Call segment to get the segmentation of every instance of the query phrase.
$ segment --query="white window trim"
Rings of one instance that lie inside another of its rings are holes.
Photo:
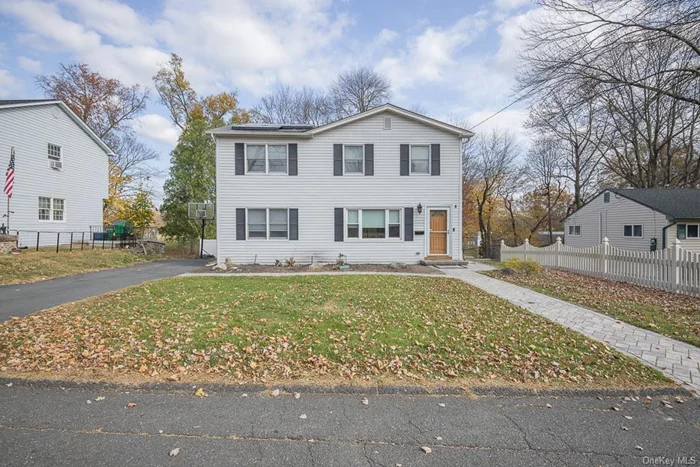
[[[573,225],[569,225],[567,229],[567,235],[574,236],[581,236],[581,226],[577,224]],[[575,233],[576,227],[579,227],[579,234]]]
[[[404,237],[404,226],[403,217],[404,215],[402,207],[350,207],[344,209],[344,237],[345,241],[354,242],[360,242],[365,243],[373,241],[382,242],[396,242],[403,241]],[[362,210],[385,210],[385,238],[362,238],[362,232],[363,225],[362,223]],[[348,237],[348,211],[352,211],[354,210],[358,211],[358,237]],[[399,237],[389,237],[389,211],[399,211]]]
[[[409,146],[409,176],[430,176],[432,172],[432,156],[431,149],[432,149],[430,144],[413,144]],[[413,172],[412,167],[412,151],[413,147],[428,147],[428,173],[417,172]]]
[[[644,228],[643,224],[626,224],[624,225],[623,226],[623,237],[626,238],[639,239],[643,239],[644,237]],[[634,227],[639,225],[642,229],[642,235],[640,236],[635,236],[634,233]],[[625,228],[627,227],[631,227],[632,229],[632,235],[625,235]],[[686,238],[687,236],[687,227],[686,229]]]
[[[342,162],[342,171],[343,176],[364,176],[366,167],[365,166],[365,144],[343,144],[342,149],[343,147]],[[362,172],[354,172],[348,173],[345,169],[345,148],[349,146],[350,147],[361,147],[362,151]]]
[[[289,174],[289,143],[246,143],[244,146],[244,171],[245,175],[261,175],[284,176]],[[285,146],[286,150],[286,168],[285,172],[269,172],[269,166],[268,145],[276,146]],[[264,146],[265,150],[265,172],[248,172],[248,145],[257,146]]]
[[[252,207],[254,208],[246,208],[246,224],[245,229],[246,237],[246,241],[265,241],[269,240],[276,241],[289,241],[290,231],[290,208],[286,207],[258,208]],[[287,236],[284,238],[270,236],[270,210],[285,210],[287,214]],[[266,238],[258,237],[251,238],[249,235],[249,210],[264,210],[266,219],[265,226],[266,224]]]
[[[696,239],[700,238],[700,224],[690,223],[686,223],[685,226],[685,239]],[[691,226],[698,226],[698,236],[692,236],[692,237],[688,235],[688,227]]]
[[[55,198],[47,196],[40,196],[36,199],[38,203],[38,198],[48,198],[50,201],[50,206],[49,213],[50,219],[38,219],[39,223],[67,223],[67,200],[64,198]],[[63,199],[63,220],[54,220],[54,199]],[[39,208],[37,204],[37,219],[39,214],[38,210]]]

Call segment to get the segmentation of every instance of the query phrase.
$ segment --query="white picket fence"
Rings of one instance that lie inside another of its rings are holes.
[[[551,267],[588,275],[681,293],[700,296],[700,254],[681,249],[680,241],[676,239],[670,248],[649,252],[629,251],[610,246],[608,239],[604,238],[603,243],[592,247],[584,248],[574,248],[562,244],[561,239],[557,238],[556,244],[541,248],[533,247],[526,239],[523,245],[516,247],[508,247],[501,241],[500,260],[504,261],[515,258],[532,260],[546,267]]]

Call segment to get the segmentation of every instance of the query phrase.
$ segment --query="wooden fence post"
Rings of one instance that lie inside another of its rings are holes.
[[[608,238],[604,237],[603,239],[601,256],[600,271],[602,277],[608,277],[608,261],[609,251],[610,247]]]
[[[560,267],[560,257],[561,245],[562,245],[560,236],[556,238],[555,247],[555,267],[558,268]]]
[[[524,241],[524,258],[522,259],[527,260],[528,258],[529,242],[530,241],[526,238]]]
[[[681,246],[680,240],[677,237],[673,242],[671,249],[671,263],[670,286],[670,290],[674,292],[679,292],[679,273],[678,264],[680,260]]]

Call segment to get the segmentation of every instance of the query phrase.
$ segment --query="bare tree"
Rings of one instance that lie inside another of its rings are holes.
[[[72,64],[59,64],[59,72],[49,75],[40,75],[36,77],[36,83],[46,96],[63,102],[101,138],[113,146],[114,142],[112,135],[129,128],[129,122],[138,116],[145,109],[148,98],[148,89],[143,89],[138,85],[128,86],[115,79],[106,78],[98,73],[91,70],[87,64],[70,63]]]
[[[545,209],[544,215],[536,219],[530,227],[530,239],[545,221],[546,222],[550,243],[554,243],[553,228],[555,221],[555,208],[564,197],[565,193],[564,175],[565,171],[562,154],[564,150],[560,141],[546,138],[538,138],[533,144],[526,155],[526,173],[530,182],[534,187],[534,194],[542,199]]]
[[[111,170],[116,171],[117,178],[123,185],[117,188],[120,193],[127,196],[134,194],[139,186],[150,191],[151,184],[150,183],[153,178],[161,174],[161,172],[149,163],[157,160],[159,156],[157,152],[137,140],[131,131],[122,134],[113,148],[114,153],[110,161],[112,166]]]
[[[544,9],[544,14],[525,31],[526,41],[523,65],[518,75],[519,91],[533,95],[544,96],[554,91],[577,89],[585,82],[596,93],[604,93],[623,85],[662,94],[674,99],[700,106],[700,96],[697,91],[700,81],[700,0],[536,0]],[[668,43],[671,56],[665,67],[649,73],[644,69],[611,67],[615,55],[621,51],[635,54],[638,60],[644,60],[643,47],[660,42]]]
[[[330,98],[322,92],[306,87],[296,90],[287,85],[281,85],[271,93],[263,96],[260,103],[252,112],[252,119],[260,123],[280,123],[322,125],[334,120],[334,110]]]
[[[606,114],[598,109],[596,101],[592,98],[584,99],[575,94],[564,95],[560,92],[554,92],[531,107],[527,126],[534,130],[546,140],[554,140],[547,143],[556,145],[562,158],[559,168],[562,174],[571,184],[574,196],[573,210],[581,207],[596,190],[595,184],[606,141],[605,136],[609,129],[608,118]]]
[[[472,166],[469,171],[473,173],[478,186],[476,201],[479,228],[482,240],[482,256],[491,257],[492,239],[492,217],[498,201],[499,193],[507,189],[512,182],[512,174],[518,171],[516,160],[519,156],[521,150],[512,134],[495,130],[490,134],[481,136],[475,141],[470,162]]]
[[[375,71],[363,67],[341,73],[331,86],[330,93],[338,118],[360,113],[388,102],[391,95],[391,85],[388,79]]]

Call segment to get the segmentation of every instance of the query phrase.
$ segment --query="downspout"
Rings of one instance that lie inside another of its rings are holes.
[[[662,228],[662,249],[664,249],[667,247],[666,242],[666,230],[670,227],[675,226],[677,223],[675,219],[667,219],[672,221],[671,222],[671,223]]]

